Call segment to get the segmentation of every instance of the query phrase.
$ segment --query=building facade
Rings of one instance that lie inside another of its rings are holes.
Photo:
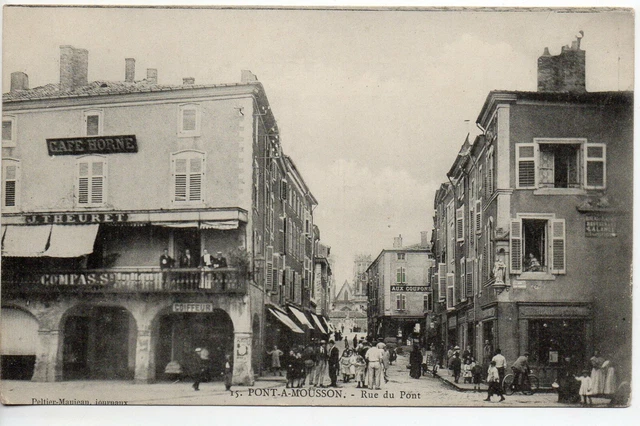
[[[330,317],[333,323],[338,330],[349,333],[353,332],[367,334],[367,298],[366,294],[357,294],[353,287],[346,279],[341,288],[336,293],[333,299]]]
[[[434,263],[433,257],[430,249],[421,244],[407,247],[402,247],[402,237],[396,237],[393,249],[383,249],[366,270],[368,286],[367,292],[368,298],[368,327],[369,335],[378,338],[396,337],[400,339],[417,338],[423,338],[426,327],[426,318],[425,314],[433,309],[433,303],[429,272]]]
[[[476,122],[484,132],[471,143],[466,139],[447,175],[448,179],[436,193],[434,203],[435,214],[432,238],[437,265],[433,272],[436,313],[434,322],[443,347],[455,345],[467,347],[483,362],[485,341],[494,351],[498,346],[511,364],[523,352],[530,352],[530,362],[543,384],[550,385],[556,378],[557,371],[568,356],[575,365],[586,365],[594,350],[601,350],[626,376],[631,370],[631,288],[632,208],[633,92],[587,92],[585,85],[585,55],[578,40],[553,57],[547,50],[538,61],[538,92],[493,91],[489,93]]]
[[[225,352],[234,354],[234,383],[252,384],[262,365],[264,350],[281,332],[302,333],[287,305],[309,310],[313,252],[313,208],[317,203],[291,160],[283,154],[276,123],[262,85],[250,71],[243,71],[240,84],[198,85],[187,77],[181,85],[159,85],[157,69],[147,69],[147,78],[135,81],[135,59],[125,60],[125,81],[88,81],[88,51],[62,45],[59,83],[30,89],[25,73],[12,73],[12,91],[3,95],[2,304],[3,326],[2,356],[4,377],[11,372],[42,382],[80,378],[129,379],[144,382],[163,379],[170,363],[185,375],[192,368],[195,347],[209,347],[216,368],[221,370]],[[226,260],[226,265],[216,260],[218,251]]]

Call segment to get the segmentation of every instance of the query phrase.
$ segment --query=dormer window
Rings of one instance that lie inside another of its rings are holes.
[[[90,110],[84,112],[84,116],[83,133],[84,136],[103,136],[103,114],[102,110]]]

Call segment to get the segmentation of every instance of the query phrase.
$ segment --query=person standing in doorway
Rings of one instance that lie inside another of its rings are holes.
[[[271,356],[271,371],[274,376],[277,372],[282,377],[281,366],[281,358],[284,353],[274,344],[273,350],[266,353]]]
[[[224,376],[225,388],[227,391],[231,391],[233,372],[233,358],[231,354],[227,353],[225,355]]]
[[[199,391],[199,386],[201,382],[210,380],[211,366],[211,361],[209,355],[209,351],[205,348],[196,348],[195,351],[198,365],[195,380],[192,386],[195,391]]]

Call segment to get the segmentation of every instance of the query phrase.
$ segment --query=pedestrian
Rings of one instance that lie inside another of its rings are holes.
[[[340,361],[340,371],[342,378],[343,383],[348,383],[351,376],[351,370],[350,372],[351,362],[351,358],[352,354],[349,349],[345,349],[342,354]]]
[[[280,359],[284,353],[274,344],[273,350],[266,353],[271,356],[271,372],[274,376],[278,373],[279,376],[282,376],[281,367],[281,361]]]
[[[340,358],[339,349],[335,345],[334,340],[330,340],[328,350],[328,364],[329,374],[331,382],[330,387],[337,387],[337,378],[338,372],[340,368]]]
[[[475,363],[475,361],[472,357],[472,378],[474,386],[474,390],[480,390],[480,386],[482,379],[483,368],[479,363]]]
[[[458,352],[455,352],[449,364],[449,366],[453,373],[454,378],[454,382],[458,384],[459,380],[461,372],[461,361]]]
[[[380,390],[380,385],[382,369],[382,352],[379,345],[384,345],[384,343],[379,343],[378,346],[375,346],[368,349],[364,359],[368,361],[367,377],[369,389],[373,389]]]
[[[599,395],[604,393],[605,375],[605,371],[602,367],[605,361],[604,357],[601,357],[599,351],[595,349],[593,357],[590,358],[590,363],[592,368],[590,377],[592,382],[592,395]]]
[[[287,382],[285,388],[294,388],[294,382],[296,378],[296,366],[295,353],[294,349],[291,349],[288,354],[285,361],[286,365],[286,376]]]
[[[231,391],[233,372],[233,358],[231,354],[227,353],[225,355],[224,376],[225,388],[227,391]]]
[[[579,402],[581,398],[579,392],[580,384],[575,379],[576,369],[571,357],[570,356],[566,356],[560,366],[558,373],[557,383],[558,395],[558,402],[563,403],[575,403]]]
[[[207,381],[210,379],[211,367],[211,361],[209,355],[209,351],[205,348],[199,348],[198,346],[195,350],[197,361],[197,372],[195,376],[195,380],[192,386],[195,391],[199,391],[199,386],[201,382]]]
[[[357,384],[356,388],[365,388],[365,375],[366,363],[364,358],[355,351],[353,356],[352,354],[352,364],[354,367],[355,375],[354,380]]]
[[[592,397],[593,391],[592,387],[593,383],[588,370],[583,370],[580,376],[574,378],[582,383],[579,390],[579,394],[583,399],[582,405],[584,406],[588,405],[592,405]]]
[[[303,380],[304,384],[309,386],[313,386],[314,382],[314,373],[316,354],[315,349],[312,342],[305,347],[302,357],[303,362],[305,371],[305,379]]]
[[[358,343],[357,334],[355,334],[353,338],[353,346],[355,349]]]
[[[473,375],[472,374],[472,370],[471,359],[469,356],[464,362],[463,366],[462,367],[462,373],[463,383],[466,384],[471,384]]]
[[[504,379],[506,371],[506,359],[501,353],[501,349],[497,347],[496,352],[496,353],[492,359],[492,361],[495,361],[497,370],[498,370],[499,376],[499,383],[501,387],[503,384]]]
[[[495,361],[491,361],[489,367],[487,376],[488,390],[487,398],[484,400],[490,402],[491,400],[491,396],[496,395],[500,396],[500,402],[505,400],[503,393],[502,388],[499,381],[499,377]]]
[[[617,382],[616,378],[615,369],[613,365],[610,360],[606,360],[602,365],[601,369],[604,371],[605,379],[603,390],[603,394],[608,397],[612,397],[612,395],[616,392],[617,386]]]
[[[410,377],[418,380],[421,376],[422,364],[422,355],[419,346],[416,344],[414,344],[409,358],[410,370]]]
[[[391,364],[390,357],[390,353],[389,348],[385,345],[383,349],[382,359],[383,375],[384,380],[385,384],[389,382],[389,368]]]
[[[328,355],[325,340],[321,340],[318,346],[316,354],[316,362],[314,384],[318,387],[327,387],[331,382],[328,369]]]

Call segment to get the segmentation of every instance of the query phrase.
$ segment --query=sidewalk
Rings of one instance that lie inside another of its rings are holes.
[[[438,378],[445,383],[451,386],[459,391],[463,391],[474,392],[474,384],[470,383],[463,383],[464,379],[460,378],[459,383],[455,383],[454,380],[453,373],[446,368],[440,368],[436,376]],[[480,383],[480,390],[476,392],[487,392],[488,386],[484,383]]]

